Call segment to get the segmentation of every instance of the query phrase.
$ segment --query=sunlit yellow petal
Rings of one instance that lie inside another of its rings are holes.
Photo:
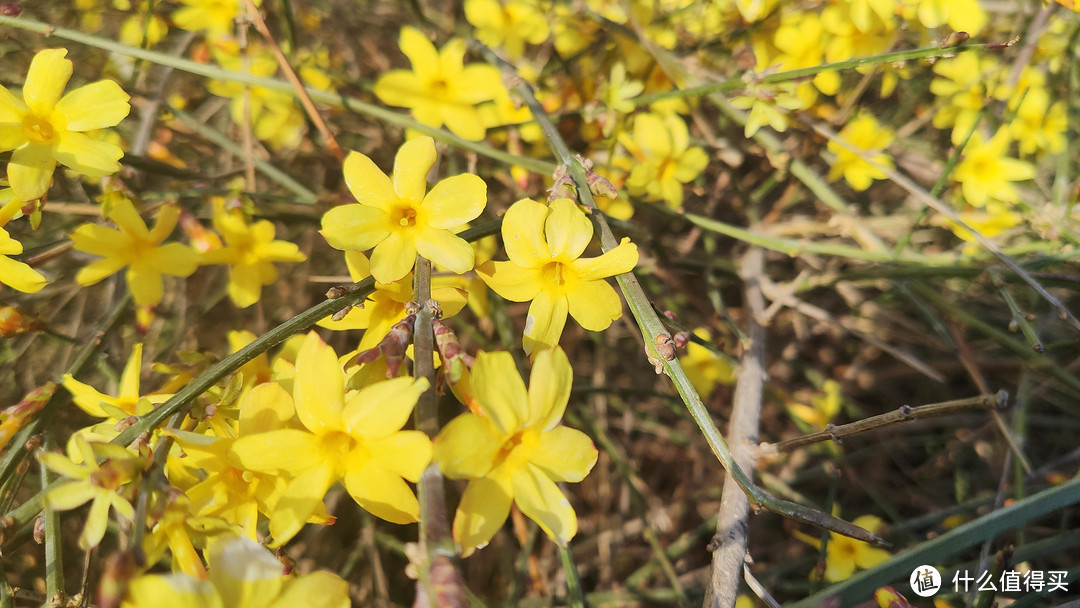
[[[220,540],[210,545],[206,552],[210,579],[221,596],[225,606],[266,606],[277,597],[286,580],[282,563],[276,559],[270,551],[255,541],[244,537],[235,537]]]
[[[267,382],[254,387],[242,395],[239,402],[240,420],[240,436],[246,436],[269,431],[282,429],[292,418],[295,412],[291,395],[275,382]]]
[[[387,212],[397,198],[392,182],[380,168],[366,155],[353,151],[346,157],[343,168],[344,179],[349,190],[360,204]],[[327,225],[324,220],[324,230]],[[368,247],[358,248],[366,250]]]
[[[475,254],[473,248],[468,242],[446,230],[442,229],[425,227],[419,231],[414,238],[415,247],[417,252],[441,267],[457,274],[463,274],[472,269],[475,259]]]
[[[389,216],[381,210],[371,206],[356,204],[348,204],[332,208],[323,215],[321,222],[322,228],[320,232],[331,246],[340,250],[366,250],[376,246],[389,236]]]
[[[417,247],[409,236],[401,232],[393,232],[375,247],[371,256],[371,272],[376,281],[380,283],[391,283],[404,277],[414,266],[417,253]]]
[[[551,203],[550,211],[545,228],[545,235],[552,256],[568,261],[578,258],[592,239],[593,233],[593,227],[587,216],[580,209],[574,201],[563,197]]]
[[[283,545],[299,532],[313,513],[318,510],[327,491],[336,480],[332,466],[324,465],[308,471],[292,480],[274,508],[269,527],[273,541],[269,546],[276,547]]]
[[[141,607],[146,606],[168,606],[172,608],[224,608],[222,601],[210,581],[200,580],[184,574],[176,573],[164,575],[146,575],[137,577],[128,584],[127,596],[123,606]]]
[[[535,426],[546,431],[558,424],[568,403],[573,379],[573,371],[565,353],[560,347],[541,351],[536,357],[530,377],[528,394],[529,408],[529,417],[526,426]]]
[[[198,257],[195,251],[186,245],[174,242],[166,244],[153,250],[148,256],[147,263],[152,264],[164,274],[183,277],[190,276],[198,268]]]
[[[543,470],[548,477],[557,482],[580,482],[591,470],[597,461],[598,452],[590,438],[580,431],[563,426],[559,426],[541,434],[529,457],[531,463]]]
[[[296,412],[302,424],[311,431],[320,434],[343,428],[342,415],[344,404],[344,376],[334,349],[326,344],[315,332],[310,332],[305,338],[296,359],[296,376],[294,380],[293,393]]]
[[[522,199],[513,204],[504,215],[501,231],[508,259],[523,268],[534,268],[550,261],[552,256],[545,237],[545,226],[550,210],[548,206],[530,199]]]
[[[508,351],[480,352],[472,370],[473,386],[481,407],[486,414],[504,434],[509,434],[522,427],[528,416],[528,397],[525,386],[518,372],[512,355]]]
[[[347,472],[342,480],[347,491],[359,505],[372,514],[392,523],[404,524],[419,521],[419,505],[414,493],[400,476],[386,469],[380,464],[373,461],[360,470]]]
[[[427,190],[427,175],[435,163],[437,156],[434,142],[431,137],[422,136],[408,140],[399,148],[395,158],[393,174],[393,188],[399,198],[405,200],[417,202],[423,201]]]
[[[252,470],[282,475],[296,475],[319,466],[321,457],[318,438],[310,433],[294,429],[282,429],[240,437],[235,442],[231,449],[232,454],[243,467]]]
[[[350,397],[341,416],[348,432],[367,437],[386,437],[401,429],[408,420],[419,397],[430,385],[426,378],[413,379],[409,377],[401,377],[383,381],[367,386]]]
[[[486,545],[507,519],[513,499],[513,492],[510,482],[501,477],[484,477],[469,482],[456,512],[452,528],[454,538],[462,547],[463,556],[468,556],[478,548]]]
[[[531,300],[536,297],[543,285],[541,278],[542,268],[523,268],[512,262],[494,262],[490,261],[476,268],[477,274],[492,290],[505,299],[516,302],[523,302]]]
[[[95,284],[119,271],[126,265],[126,261],[121,258],[110,257],[98,260],[80,269],[76,276],[76,282],[80,285],[87,286]]]
[[[490,417],[466,413],[458,416],[445,425],[436,438],[434,444],[434,456],[445,476],[454,479],[468,479],[482,477],[492,470],[495,464],[495,459],[502,447],[503,436]]]
[[[524,332],[523,347],[526,353],[530,355],[534,352],[556,346],[562,334],[568,312],[567,298],[562,295],[554,295],[547,291],[542,290],[536,296],[530,305],[526,319]]]
[[[428,224],[434,228],[453,229],[477,218],[485,207],[487,198],[487,186],[483,179],[473,174],[460,174],[439,181],[423,199],[421,208],[427,214]]]
[[[421,474],[431,462],[433,452],[432,443],[425,433],[418,431],[399,431],[384,437],[367,442],[367,447],[370,451],[373,459],[389,471],[413,483],[418,482]]]
[[[18,291],[26,293],[36,293],[42,290],[47,283],[46,278],[25,263],[5,257],[0,254],[0,284],[8,286]]]
[[[64,116],[69,130],[80,132],[116,126],[130,113],[129,95],[123,91],[117,83],[111,80],[101,80],[76,89],[63,97],[56,106],[56,111]]]
[[[92,503],[87,515],[83,530],[78,540],[78,547],[85,551],[99,545],[106,531],[109,518],[110,502],[106,496],[99,493]]]
[[[605,278],[630,271],[635,267],[638,261],[638,253],[636,245],[630,242],[628,238],[624,237],[621,243],[615,248],[595,258],[580,258],[570,263],[582,281],[587,281]]]
[[[426,94],[422,83],[415,73],[407,70],[392,70],[380,76],[376,82],[373,91],[384,104],[401,107],[412,107],[418,99],[423,99]]]
[[[82,133],[66,131],[60,134],[54,152],[57,162],[81,174],[92,177],[103,177],[117,172],[120,168],[119,160],[123,155],[123,150],[118,146],[110,142],[94,139]]]
[[[7,168],[7,178],[12,189],[19,200],[30,201],[44,196],[51,184],[56,164],[56,160],[51,146],[33,143],[29,143],[13,152]]]
[[[54,510],[61,511],[73,509],[78,507],[93,499],[99,491],[88,483],[80,483],[76,482],[64,484],[48,492],[45,497],[44,502],[45,506]],[[52,456],[61,457],[56,460],[64,459],[58,454]]]
[[[437,72],[439,64],[439,53],[427,36],[415,28],[407,26],[401,29],[399,45],[402,51],[408,58],[415,73],[422,79]]]
[[[155,306],[161,301],[164,292],[163,279],[160,273],[156,270],[141,266],[130,266],[125,274],[127,285],[133,296],[136,304],[140,306]]]
[[[40,117],[48,117],[60,99],[73,71],[73,63],[66,58],[67,49],[59,49],[46,49],[39,52],[32,59],[23,89],[23,96],[26,104],[33,113]]]
[[[329,572],[323,571],[317,571],[304,576],[288,578],[284,591],[277,596],[276,601],[266,608],[293,608],[300,606],[307,608],[350,608],[352,604],[349,594],[349,584],[341,578]]]
[[[527,464],[512,475],[514,500],[523,513],[538,524],[551,539],[561,546],[566,546],[577,532],[577,521],[575,512],[567,499],[555,483],[540,468]]]
[[[602,331],[608,328],[612,322],[620,317],[622,313],[621,300],[616,291],[603,279],[593,281],[581,281],[575,290],[567,293],[566,297],[569,314],[584,328],[591,331]]]

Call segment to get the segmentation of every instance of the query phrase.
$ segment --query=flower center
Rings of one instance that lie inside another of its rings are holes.
[[[430,92],[432,97],[438,100],[445,100],[448,98],[450,90],[450,86],[448,82],[442,78],[437,78],[430,83]]]
[[[48,120],[37,116],[32,113],[27,113],[23,120],[23,127],[26,138],[37,143],[51,143],[56,134],[53,126]]]
[[[410,228],[416,226],[417,210],[410,206],[402,206],[394,209],[391,218],[392,223],[405,228]]]
[[[563,286],[567,281],[567,277],[564,276],[564,265],[560,262],[550,262],[543,267],[542,276],[545,282],[559,286]]]
[[[536,433],[525,430],[516,433],[505,441],[495,459],[495,468],[506,465],[515,468],[528,461],[531,453],[538,440]]]

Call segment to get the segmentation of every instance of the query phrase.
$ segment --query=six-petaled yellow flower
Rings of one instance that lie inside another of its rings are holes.
[[[579,482],[590,472],[597,459],[598,453],[591,440],[580,431],[559,425],[569,399],[572,382],[572,369],[563,350],[556,348],[541,352],[536,359],[527,391],[509,352],[479,353],[470,380],[483,415],[468,413],[458,416],[443,429],[435,440],[436,460],[447,478],[469,480],[453,521],[453,535],[466,556],[487,543],[505,522],[513,502],[558,544],[564,547],[577,532],[577,515],[556,482]]]
[[[412,27],[406,27],[401,30],[400,48],[410,61],[413,70],[392,70],[382,75],[375,84],[374,94],[387,105],[410,108],[417,121],[435,127],[445,126],[455,134],[469,140],[482,140],[486,130],[476,105],[495,99],[503,87],[498,69],[488,64],[463,64],[466,47],[464,40],[452,39],[439,52],[424,33]]]
[[[837,138],[864,153],[875,163],[890,168],[894,167],[891,158],[882,151],[891,144],[894,136],[892,130],[882,126],[870,114],[861,114],[846,125]],[[836,141],[829,141],[828,149],[837,155],[828,175],[829,180],[836,180],[842,176],[855,191],[865,191],[875,179],[884,179],[886,175],[847,147]]]
[[[621,299],[605,279],[632,270],[638,261],[637,247],[626,238],[615,248],[596,258],[581,258],[593,235],[593,226],[585,214],[571,199],[558,199],[548,206],[529,199],[524,199],[514,204],[505,214],[502,226],[502,236],[509,261],[485,263],[477,269],[478,274],[499,296],[512,301],[531,301],[525,326],[523,346],[527,354],[557,345],[568,314],[586,329],[601,332],[622,314]]]
[[[635,117],[632,137],[622,139],[637,161],[632,168],[626,184],[631,193],[641,193],[654,200],[662,200],[672,208],[682,208],[684,184],[698,177],[708,163],[708,157],[702,148],[690,145],[687,127],[682,118],[675,114],[660,116],[646,112]]]
[[[321,232],[330,245],[338,249],[363,251],[374,248],[370,261],[370,272],[377,282],[387,284],[403,278],[413,267],[417,253],[448,270],[460,274],[473,269],[474,251],[470,244],[451,232],[479,216],[487,202],[487,186],[479,176],[463,174],[443,179],[428,192],[426,176],[434,165],[437,157],[434,141],[429,137],[419,137],[404,143],[396,155],[392,179],[384,174],[369,157],[352,151],[345,160],[344,173],[346,184],[358,202],[333,208],[323,216]]]
[[[1016,202],[1020,197],[1011,182],[1030,180],[1035,177],[1035,170],[1032,164],[1006,156],[1011,142],[1009,130],[1003,127],[988,141],[984,141],[980,133],[974,133],[964,149],[962,159],[955,169],[953,177],[961,186],[961,190],[965,200],[972,206],[983,207],[990,201]]]
[[[81,285],[92,285],[128,266],[126,280],[138,306],[149,307],[157,305],[163,296],[163,275],[185,277],[191,275],[198,267],[198,255],[191,248],[179,243],[162,244],[173,230],[181,212],[173,204],[162,207],[153,229],[149,230],[129,199],[121,196],[105,215],[118,225],[119,231],[95,224],[82,224],[71,235],[75,249],[104,257],[79,270],[75,280]]]
[[[296,376],[292,385],[295,411],[304,429],[282,429],[238,438],[231,450],[245,469],[289,475],[292,479],[275,506],[269,528],[275,547],[289,541],[321,507],[323,498],[331,486],[339,481],[359,505],[376,516],[395,523],[412,523],[419,519],[419,504],[405,480],[416,483],[431,459],[431,440],[420,431],[402,431],[419,397],[429,385],[427,380],[401,377],[370,385],[359,391],[346,394],[344,373],[333,348],[327,345],[314,333],[310,333],[302,345],[296,361]]]
[[[7,168],[7,177],[17,199],[27,201],[44,196],[51,183],[57,162],[81,174],[92,177],[102,177],[120,170],[119,160],[124,153],[117,145],[90,136],[85,132],[116,126],[130,112],[129,97],[113,80],[102,80],[83,86],[64,95],[64,90],[73,71],[73,63],[65,58],[67,49],[47,49],[37,53],[31,63],[20,99],[0,85],[0,151],[14,150]]]
[[[205,264],[224,264],[229,266],[229,278],[228,293],[233,302],[240,307],[248,307],[258,301],[262,286],[271,284],[279,276],[273,262],[301,262],[307,259],[294,243],[275,239],[275,229],[272,222],[263,219],[249,224],[241,209],[227,210],[219,201],[215,206],[213,225],[225,240],[225,246],[202,253],[201,261]]]

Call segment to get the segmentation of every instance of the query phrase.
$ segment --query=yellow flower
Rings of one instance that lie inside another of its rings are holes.
[[[690,146],[688,130],[682,118],[675,114],[660,116],[650,113],[636,115],[632,136],[621,140],[638,162],[632,168],[626,184],[631,193],[642,194],[653,200],[663,200],[670,208],[681,208],[683,200],[683,184],[692,181],[703,171],[708,162],[708,157],[702,148]]]
[[[995,75],[999,70],[998,62],[988,57],[980,57],[974,53],[963,53],[955,57],[943,59],[934,65],[933,70],[939,77],[931,80],[930,91],[946,103],[934,114],[933,124],[936,128],[943,129],[951,126],[953,130],[951,137],[953,145],[959,145],[972,128],[984,104],[990,88],[987,84],[996,81]]]
[[[25,263],[6,257],[23,253],[23,245],[10,236],[4,228],[0,226],[0,285],[7,285],[19,291],[27,293],[37,293],[48,283],[42,275]]]
[[[1024,223],[1024,217],[1021,213],[1011,210],[1008,204],[990,200],[984,208],[965,211],[957,213],[959,219],[985,237],[993,237]],[[931,223],[949,228],[956,236],[965,242],[961,254],[970,256],[976,254],[983,249],[972,233],[947,218],[938,215]]]
[[[730,385],[734,383],[734,369],[729,362],[708,348],[691,341],[687,345],[686,354],[680,358],[680,363],[694,387],[701,397],[708,397],[718,384]],[[707,341],[711,340],[711,334],[704,328],[698,328],[692,333]]]
[[[275,239],[275,227],[269,220],[261,220],[249,225],[241,209],[226,210],[223,201],[215,201],[213,221],[215,227],[225,240],[225,247],[204,252],[200,261],[205,264],[224,264],[229,266],[229,278],[228,293],[234,304],[242,308],[250,306],[259,300],[262,286],[276,281],[277,271],[273,262],[301,262],[307,259],[294,243]]]
[[[244,4],[243,0],[178,0],[184,7],[172,12],[172,21],[179,28],[194,32],[205,32],[214,37],[219,37],[231,34],[236,26],[236,19],[242,11]],[[256,6],[261,5],[261,0],[253,0]]]
[[[971,206],[984,207],[990,201],[1016,202],[1019,197],[1011,182],[1033,179],[1035,175],[1035,167],[1029,163],[1006,156],[1011,141],[1008,129],[1002,127],[988,143],[983,141],[981,134],[974,132],[963,152],[963,158],[953,173],[953,179],[960,183],[964,198]]]
[[[978,0],[905,0],[906,4],[915,9],[918,20],[924,26],[928,28],[935,28],[945,24],[955,31],[963,31],[973,35],[979,32],[987,22],[987,15],[979,5]]]
[[[100,80],[62,95],[73,70],[73,63],[65,58],[67,49],[47,49],[37,53],[31,63],[20,99],[5,88],[0,86],[0,151],[14,150],[7,168],[7,176],[17,199],[27,201],[44,196],[50,186],[55,167],[58,162],[78,173],[92,177],[102,177],[120,170],[119,160],[124,154],[119,146],[92,137],[84,132],[116,126],[130,112],[129,97],[113,80]]]
[[[839,134],[839,139],[864,152],[874,162],[889,168],[893,167],[892,159],[882,151],[892,143],[894,136],[892,130],[881,126],[872,115],[863,113],[850,121]],[[884,173],[838,142],[830,141],[827,148],[837,156],[828,175],[829,180],[835,180],[842,176],[855,191],[865,191],[875,179],[886,179]]]
[[[484,139],[485,128],[476,104],[494,99],[503,87],[498,69],[487,64],[472,64],[465,66],[463,62],[466,45],[462,39],[452,39],[439,52],[423,33],[413,27],[406,27],[401,30],[400,48],[410,61],[413,70],[393,70],[382,75],[375,84],[374,93],[387,105],[410,108],[417,121],[435,127],[446,125],[449,130],[459,136],[471,140]]]
[[[473,368],[471,380],[482,414],[465,413],[452,420],[435,439],[436,460],[446,477],[469,480],[453,521],[453,534],[466,556],[488,542],[504,523],[513,502],[560,546],[565,546],[577,532],[576,514],[556,482],[580,482],[595,465],[598,454],[590,439],[580,431],[559,425],[570,395],[573,372],[564,352],[558,347],[540,353],[532,370],[528,392],[519,375],[512,356],[506,352],[480,353]]]
[[[151,410],[154,404],[163,403],[171,395],[165,394],[151,394],[144,397],[140,396],[140,378],[142,367],[143,344],[136,343],[121,375],[116,397],[105,395],[88,385],[75,379],[71,374],[64,374],[62,385],[71,393],[74,404],[91,416],[105,419],[109,423],[114,424],[118,421],[131,416],[144,414]]]
[[[829,582],[835,582],[848,579],[857,568],[862,569],[871,568],[889,560],[891,556],[886,550],[875,547],[865,542],[856,540],[845,536],[830,533],[830,537],[826,550],[826,561],[825,580]],[[875,533],[884,527],[884,522],[878,517],[871,515],[864,515],[854,520],[853,524]]]
[[[476,175],[464,174],[442,179],[427,193],[426,176],[436,161],[435,143],[430,137],[418,137],[405,143],[396,154],[392,179],[388,177],[366,155],[351,151],[344,163],[345,182],[359,203],[334,207],[323,216],[321,233],[332,247],[342,250],[374,250],[371,256],[371,275],[380,283],[388,284],[403,278],[413,267],[417,253],[455,273],[461,274],[473,269],[474,253],[471,245],[450,231],[478,217],[486,205],[487,185]]]
[[[466,19],[477,29],[476,38],[490,47],[503,47],[509,60],[521,58],[526,44],[540,44],[548,38],[550,30],[544,14],[535,2],[526,0],[511,0],[501,3],[497,0],[466,0],[464,7]]]
[[[1066,143],[1065,135],[1068,127],[1067,111],[1063,100],[1051,104],[1047,90],[1043,87],[1035,87],[1028,90],[1016,111],[1016,115],[1009,124],[1010,135],[1018,141],[1020,153],[1026,155],[1041,153],[1056,154],[1064,150]]]
[[[198,256],[194,250],[180,243],[161,244],[175,228],[181,210],[171,204],[162,207],[153,229],[149,230],[129,199],[122,197],[106,213],[106,217],[116,223],[119,231],[95,224],[82,224],[71,235],[75,249],[105,257],[81,269],[76,276],[76,281],[83,286],[93,285],[127,266],[126,281],[138,306],[149,307],[157,305],[163,296],[163,275],[187,277],[197,269]]]
[[[786,71],[823,64],[827,33],[818,14],[811,12],[795,12],[782,17],[781,24],[775,34],[773,42],[780,54],[769,63],[782,71]],[[841,80],[838,72],[821,72],[812,78],[812,83],[818,90],[827,95],[834,95],[839,88]],[[808,97],[816,97],[816,94],[809,93]],[[759,68],[769,67],[760,64]]]
[[[159,606],[218,608],[291,608],[298,606],[313,608],[346,608],[350,606],[348,584],[336,575],[321,571],[301,576],[288,576],[282,563],[268,550],[255,541],[245,537],[233,537],[213,542],[207,550],[208,580],[202,580],[182,573],[145,575],[137,577],[128,584],[126,596],[121,604],[121,608],[155,608]]]
[[[593,236],[592,223],[571,199],[562,198],[547,206],[527,198],[517,202],[504,214],[502,236],[509,261],[484,263],[476,272],[497,293],[505,299],[519,302],[532,301],[525,324],[523,346],[527,354],[557,345],[568,314],[589,331],[602,331],[623,313],[618,293],[603,279],[632,270],[638,260],[637,247],[626,238],[614,249],[596,258],[580,258]]]
[[[625,64],[620,62],[613,66],[609,77],[605,83],[599,87],[598,98],[611,112],[618,114],[628,114],[634,111],[636,105],[630,100],[644,91],[644,82],[628,79]]]
[[[428,380],[403,377],[376,383],[356,392],[345,393],[344,374],[335,351],[312,332],[306,338],[297,357],[293,393],[297,416],[306,430],[284,429],[240,437],[232,446],[233,453],[244,468],[256,471],[289,475],[292,479],[276,506],[270,520],[271,546],[281,546],[293,537],[322,505],[323,498],[331,486],[340,481],[359,505],[376,516],[395,523],[410,523],[419,520],[419,508],[416,497],[404,480],[415,482],[431,460],[431,442],[423,432],[399,430],[408,420],[418,398],[428,387]]]
[[[834,380],[826,380],[822,386],[821,392],[811,397],[809,405],[801,403],[790,403],[786,406],[791,415],[808,424],[816,430],[825,428],[840,412],[841,402],[840,384]]]
[[[320,321],[319,326],[335,330],[362,329],[366,330],[356,349],[361,352],[377,345],[394,324],[406,317],[406,304],[414,300],[413,278],[410,272],[404,278],[389,284],[375,283],[375,290],[368,298],[362,307],[354,307],[338,322],[329,317]],[[460,279],[460,277],[432,277],[431,298],[439,302],[444,318],[457,314],[467,303],[466,291],[446,283],[446,279]],[[361,252],[347,251],[345,255],[350,276],[355,283],[370,275],[369,261]]]
[[[795,94],[793,86],[789,84],[781,84],[774,87],[752,84],[746,95],[733,97],[731,102],[734,107],[746,110],[750,110],[744,128],[744,134],[747,138],[751,137],[763,126],[767,125],[778,132],[783,132],[789,127],[787,112],[801,109],[808,105]]]
[[[88,502],[92,502],[85,525],[78,541],[79,547],[85,551],[97,546],[105,534],[110,510],[115,510],[120,517],[129,521],[134,517],[134,510],[130,502],[134,487],[125,487],[141,472],[143,463],[141,457],[123,447],[104,443],[89,443],[83,437],[76,435],[74,441],[81,458],[81,462],[76,462],[57,453],[40,453],[38,457],[42,464],[51,470],[73,480],[50,491],[45,497],[45,507],[57,510],[68,510],[76,508]],[[105,458],[104,462],[98,464],[98,458]]]

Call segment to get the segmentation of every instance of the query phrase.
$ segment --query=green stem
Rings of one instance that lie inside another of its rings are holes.
[[[648,359],[658,370],[667,374],[715,455],[745,493],[755,511],[761,508],[860,540],[877,544],[884,544],[881,539],[860,527],[822,512],[776,498],[763,491],[736,465],[726,442],[677,358],[665,359],[658,350],[657,339],[671,336],[657,315],[632,270],[615,277],[643,336]],[[580,201],[591,210],[591,216],[599,228],[602,251],[608,252],[618,246],[618,242],[594,200],[582,165],[576,160],[530,87],[516,75],[514,68],[485,47],[481,47],[490,60],[497,64],[509,76],[520,82],[515,89],[529,107],[558,159],[566,166],[576,185]]]
[[[216,65],[202,64],[186,59],[151,50],[143,49],[66,28],[56,27],[31,19],[0,16],[0,26],[7,26],[75,42],[107,51],[172,67],[178,70],[206,77],[234,82],[295,95],[295,88],[287,81],[226,70]],[[306,88],[308,93],[314,101],[336,108],[342,108],[370,116],[384,122],[414,130],[439,140],[510,165],[519,166],[534,172],[550,174],[556,166],[550,162],[507,153],[482,142],[467,140],[445,130],[420,123],[409,116],[374,104],[343,96],[335,92]]]
[[[969,51],[998,48],[1003,48],[1001,43],[985,43],[983,44],[967,44],[950,47],[932,46],[887,53],[769,74],[756,78],[755,82],[765,84],[774,84],[807,78],[822,73],[840,71],[866,66],[942,57]],[[661,100],[702,96],[714,93],[722,93],[746,87],[747,81],[741,74],[719,82],[670,91],[642,95],[629,100],[637,106],[650,104]]]
[[[45,547],[46,593],[46,605],[53,605],[52,602],[59,600],[59,605],[64,605],[65,601],[64,592],[65,587],[62,554],[62,537],[59,513],[53,509],[46,508],[44,512],[45,536],[44,543]],[[49,471],[44,465],[40,465],[41,487],[47,487],[51,482]]]
[[[559,553],[567,584],[568,603],[571,608],[585,608],[586,604],[578,572],[573,559],[572,553],[568,547],[558,546]]]

